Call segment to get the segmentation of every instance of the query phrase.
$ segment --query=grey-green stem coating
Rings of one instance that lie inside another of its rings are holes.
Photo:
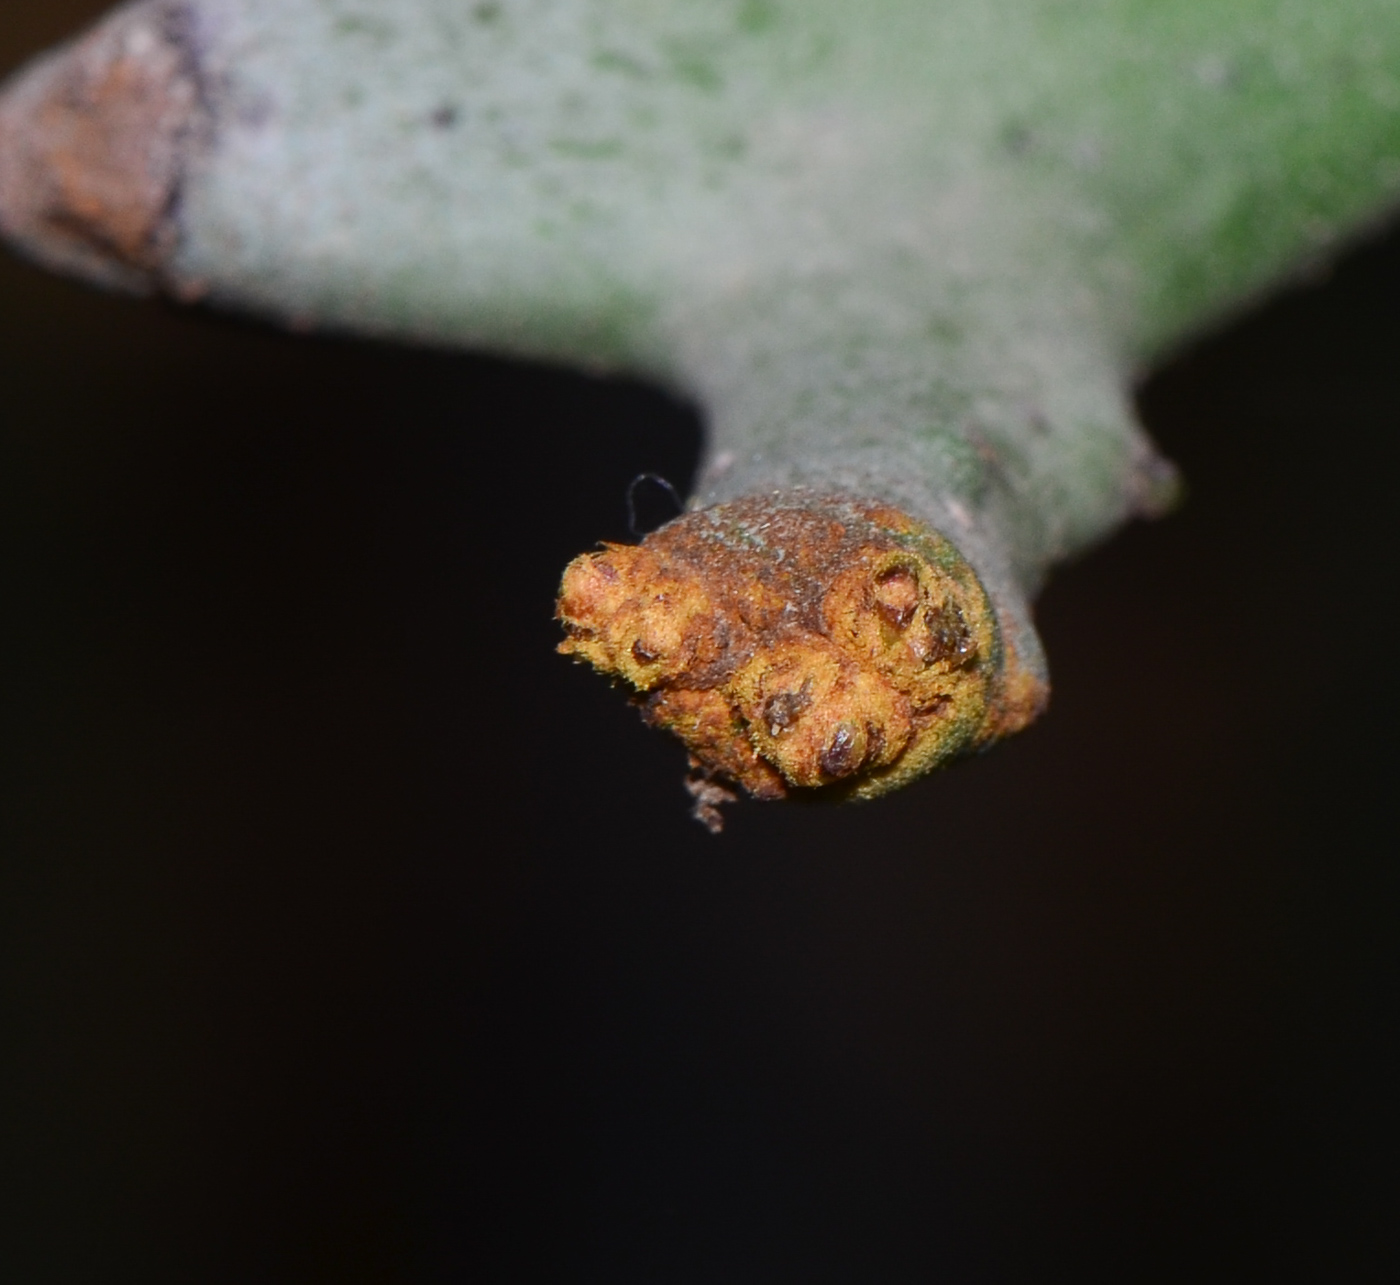
[[[1135,424],[1127,393],[1141,364],[1376,219],[1400,193],[1400,4],[1373,0],[582,0],[142,0],[114,21],[173,43],[198,79],[201,126],[182,135],[168,255],[139,269],[151,283],[288,321],[640,372],[699,399],[712,428],[697,504],[770,488],[811,487],[891,502],[949,535],[978,569],[1030,661],[1036,652],[1025,603],[1050,565],[1169,496],[1172,479]],[[44,236],[10,219],[7,230],[43,257]]]

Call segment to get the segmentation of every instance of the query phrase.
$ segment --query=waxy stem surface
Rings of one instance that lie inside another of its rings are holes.
[[[312,327],[502,352],[657,379],[703,408],[709,434],[692,513],[633,549],[610,547],[572,564],[560,600],[568,651],[634,688],[649,720],[678,732],[695,757],[702,819],[738,784],[763,797],[810,790],[866,798],[1025,723],[1044,702],[1045,667],[1029,606],[1051,566],[1170,501],[1173,475],[1136,425],[1129,391],[1142,365],[1339,245],[1400,201],[1400,4],[1378,0],[574,0],[481,4],[442,0],[139,0],[17,76],[0,92],[0,235],[40,262],[122,289],[152,289]]]

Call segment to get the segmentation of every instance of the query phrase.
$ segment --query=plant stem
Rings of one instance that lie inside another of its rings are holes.
[[[984,724],[962,747],[1020,724],[1043,703],[1044,666],[1027,605],[1049,567],[1136,514],[1163,510],[1173,478],[1134,422],[1127,391],[1142,363],[1310,262],[1388,208],[1400,190],[1400,8],[1389,0],[1178,0],[867,0],[489,0],[143,0],[118,12],[85,41],[19,77],[0,103],[0,228],[38,258],[125,288],[160,288],[304,325],[504,351],[648,374],[701,400],[713,432],[695,504],[716,506],[761,494],[798,545],[746,563],[735,551],[764,526],[752,507],[727,508],[724,564],[807,602],[803,664],[855,665],[916,704],[929,694],[873,652],[828,657],[832,585],[854,567],[884,576],[890,540],[951,541],[976,574],[995,618],[980,646]],[[661,572],[618,556],[588,563],[561,610],[575,632],[567,648],[637,682],[621,628],[596,616],[604,597],[637,629],[659,627],[639,582],[622,598],[587,577]],[[692,599],[720,614],[671,639],[687,655],[752,609],[694,559],[706,528],[690,517],[652,549]],[[736,726],[776,764],[784,757],[741,708],[753,653],[738,649],[725,673],[667,668],[674,691],[724,691]],[[912,564],[920,623],[980,611],[922,552]],[[745,779],[740,761],[694,731],[701,769]],[[845,698],[867,679],[838,682],[827,731],[858,727]],[[818,532],[844,512],[862,535],[829,547]],[[796,647],[761,628],[744,647]],[[817,586],[789,578],[807,548]],[[891,780],[887,737],[868,762]],[[870,581],[860,611],[880,613],[879,583]],[[799,764],[787,786],[822,783]]]

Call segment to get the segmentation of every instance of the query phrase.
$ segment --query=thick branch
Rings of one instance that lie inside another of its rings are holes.
[[[1400,9],[1388,0],[1137,3],[1133,0],[869,0],[520,0],[143,0],[11,84],[0,104],[0,229],[35,257],[114,286],[162,289],[305,324],[630,368],[679,386],[707,407],[714,433],[700,488],[711,517],[689,516],[636,551],[593,554],[573,566],[561,606],[573,651],[644,692],[651,718],[681,732],[704,767],[767,794],[828,783],[866,794],[1021,723],[1042,704],[1044,670],[1027,603],[1051,564],[1170,498],[1173,479],[1132,420],[1126,390],[1141,360],[1246,299],[1388,208],[1400,183]],[[973,651],[956,663],[927,641],[957,617]],[[914,625],[874,625],[906,576]],[[749,619],[759,598],[792,608],[776,632]],[[646,606],[652,577],[675,579],[675,601]],[[935,566],[945,547],[976,583]]]

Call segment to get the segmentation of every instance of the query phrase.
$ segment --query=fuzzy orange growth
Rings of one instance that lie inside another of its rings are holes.
[[[706,787],[695,787],[698,816],[717,829],[716,799],[729,781],[766,800],[800,789],[822,789],[871,798],[1030,720],[1043,702],[1043,687],[1007,654],[991,605],[970,566],[943,537],[889,507],[801,495],[753,497],[681,517],[634,546],[611,545],[573,560],[564,574],[557,612],[569,636],[559,649],[634,687],[648,721],[681,736]]]

